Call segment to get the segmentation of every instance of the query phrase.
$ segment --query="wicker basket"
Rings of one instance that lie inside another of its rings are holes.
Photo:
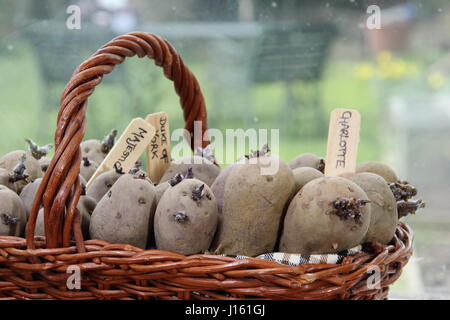
[[[377,247],[373,254],[361,253],[346,257],[341,264],[308,264],[297,266],[290,266],[255,258],[241,259],[212,255],[198,255],[186,256],[162,250],[145,250],[125,244],[112,244],[99,240],[82,240],[79,211],[75,209],[82,191],[78,177],[81,157],[79,145],[83,138],[86,124],[87,99],[102,80],[103,75],[111,72],[115,66],[131,56],[148,57],[155,60],[155,64],[163,68],[165,76],[174,82],[175,91],[179,95],[187,130],[193,133],[193,121],[201,121],[206,131],[206,108],[197,80],[184,64],[181,58],[168,42],[155,35],[147,33],[130,33],[114,39],[102,47],[75,70],[62,95],[55,137],[55,154],[38,190],[24,238],[0,235],[0,299],[215,299],[386,299],[389,285],[397,279],[412,253],[412,232],[403,222],[398,225],[395,237],[389,245]],[[68,290],[68,266],[77,265],[81,271],[81,289]],[[45,237],[34,237],[34,231],[38,209],[42,204],[44,208]],[[381,286],[372,290],[366,284],[374,265],[381,271]]]

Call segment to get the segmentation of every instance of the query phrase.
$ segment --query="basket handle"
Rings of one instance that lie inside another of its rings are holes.
[[[101,83],[104,74],[110,73],[116,65],[122,63],[126,58],[136,55],[141,58],[147,56],[155,61],[156,65],[162,67],[165,76],[174,82],[174,88],[179,97],[187,129],[193,137],[194,127],[194,121],[201,121],[203,135],[207,129],[207,114],[204,99],[197,80],[171,45],[165,40],[160,37],[150,33],[132,32],[115,38],[103,46],[77,68],[65,88],[61,97],[55,137],[55,153],[38,189],[30,215],[26,230],[27,247],[31,249],[35,248],[34,241],[34,232],[39,208],[43,203],[46,244],[47,248],[69,247],[73,233],[78,252],[85,252],[80,223],[80,214],[76,207],[81,194],[81,185],[79,179],[81,157],[80,144],[85,134],[87,100],[97,85]],[[210,142],[202,140],[202,147],[206,146]],[[190,146],[194,148],[193,141]]]

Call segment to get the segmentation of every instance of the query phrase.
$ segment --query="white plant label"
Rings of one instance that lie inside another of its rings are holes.
[[[147,149],[147,165],[149,177],[152,182],[158,183],[166,170],[170,165],[171,161],[170,138],[169,120],[168,115],[164,112],[152,113],[146,117],[146,121],[154,127],[156,131]]]
[[[325,163],[325,176],[345,176],[354,174],[356,168],[356,164],[359,140],[361,116],[357,110],[349,109],[334,109],[331,113],[330,118],[326,158]]]
[[[104,172],[114,169],[121,172],[126,173],[134,166],[136,162],[149,145],[156,131],[152,125],[142,118],[135,118],[130,123],[96,171],[87,184],[88,189],[94,179]]]

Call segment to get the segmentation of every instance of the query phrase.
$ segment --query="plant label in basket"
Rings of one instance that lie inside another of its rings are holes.
[[[170,147],[170,135],[168,115],[164,112],[159,112],[157,113],[149,114],[145,119],[155,128],[156,132],[147,148],[147,165],[149,177],[151,181],[158,183],[166,170],[170,165],[171,160]]]
[[[325,162],[325,176],[345,176],[354,174],[356,168],[357,152],[359,141],[360,124],[361,118],[359,113],[357,110],[349,109],[334,109],[330,115],[329,129],[327,147],[327,152]]]
[[[122,134],[112,149],[90,179],[86,187],[88,188],[95,178],[99,176],[102,173],[114,169],[126,173],[134,166],[136,162],[149,145],[156,131],[154,127],[147,121],[141,118],[135,118],[130,123],[126,129]]]

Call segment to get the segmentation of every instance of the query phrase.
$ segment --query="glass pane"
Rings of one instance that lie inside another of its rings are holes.
[[[414,256],[390,290],[391,299],[450,299],[450,220],[448,198],[450,191],[450,84],[450,3],[444,0],[343,1],[247,0],[210,1],[206,0],[63,0],[4,0],[0,14],[0,137],[0,155],[26,147],[24,138],[30,138],[42,145],[53,141],[61,93],[76,67],[105,43],[117,35],[136,30],[152,32],[169,40],[198,79],[206,101],[209,127],[217,129],[280,129],[280,156],[287,162],[302,153],[311,152],[324,158],[326,152],[329,111],[340,107],[357,109],[362,117],[358,161],[383,161],[395,169],[400,178],[415,185],[427,207],[404,219],[414,230]],[[109,73],[89,100],[87,138],[103,138],[113,127],[121,132],[133,117],[144,117],[151,112],[166,111],[171,119],[171,128],[184,128],[183,116],[173,86],[149,60],[134,58]],[[232,150],[216,150],[218,158]],[[244,154],[234,154],[233,161]]]

